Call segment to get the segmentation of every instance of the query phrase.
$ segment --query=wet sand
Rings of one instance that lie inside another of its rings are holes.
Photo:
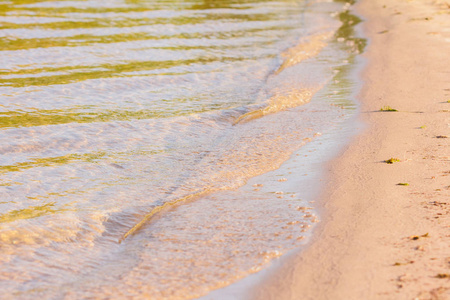
[[[449,133],[450,93],[450,6],[446,1],[363,0],[356,7],[357,12],[365,18],[364,31],[371,41],[366,52],[367,65],[362,75],[364,85],[358,97],[361,103],[361,120],[365,128],[330,166],[325,191],[318,201],[322,206],[321,221],[316,230],[310,247],[300,253],[295,253],[284,259],[251,292],[250,299],[450,299],[450,171],[448,139]],[[387,105],[399,111],[379,111]],[[386,163],[391,157],[400,160],[390,164]]]

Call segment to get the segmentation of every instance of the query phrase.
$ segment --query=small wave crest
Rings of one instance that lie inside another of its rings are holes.
[[[334,32],[332,31],[327,31],[302,38],[300,42],[295,46],[284,51],[281,55],[283,59],[283,63],[281,65],[275,73],[276,74],[280,73],[285,69],[300,63],[305,60],[316,56],[320,53],[323,48],[327,46],[327,41],[333,36]]]
[[[313,88],[309,89],[303,88],[305,89],[292,89],[286,92],[277,92],[274,96],[270,98],[268,105],[262,108],[255,110],[249,112],[244,114],[239,117],[234,121],[233,126],[243,122],[247,122],[254,119],[262,117],[266,115],[276,113],[287,109],[296,107],[310,102],[313,96],[320,88]]]

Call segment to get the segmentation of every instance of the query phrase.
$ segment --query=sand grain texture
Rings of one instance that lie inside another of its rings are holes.
[[[323,207],[322,222],[315,231],[315,237],[308,249],[285,260],[276,272],[272,272],[252,293],[251,299],[450,299],[450,278],[444,278],[450,271],[450,153],[449,146],[450,98],[450,6],[444,1],[366,0],[358,4],[356,10],[367,19],[363,28],[371,41],[365,54],[368,63],[363,73],[364,86],[359,96],[361,103],[361,118],[366,127],[329,167],[329,181],[320,201]],[[379,112],[380,108],[388,104],[399,112]],[[389,165],[383,162],[390,158],[397,158],[401,161]]]

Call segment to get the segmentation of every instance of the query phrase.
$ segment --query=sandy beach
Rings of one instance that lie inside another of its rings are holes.
[[[360,119],[365,128],[329,166],[329,175],[325,191],[320,200],[322,221],[315,231],[310,247],[284,260],[275,272],[271,272],[253,291],[251,299],[450,299],[450,168],[448,147],[450,102],[450,7],[447,1],[363,0],[354,7],[365,20],[363,28],[370,41],[365,56],[367,64],[362,75],[364,85],[358,97],[361,104]]]

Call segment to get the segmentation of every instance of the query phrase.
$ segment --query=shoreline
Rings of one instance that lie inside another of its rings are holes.
[[[450,44],[449,7],[444,1],[374,1],[364,0],[356,5],[357,12],[366,20],[362,26],[370,42],[364,56],[368,61],[362,74],[363,86],[358,97],[360,104],[360,119],[367,128],[352,140],[339,157],[330,163],[325,191],[318,202],[323,209],[319,223],[307,248],[280,260],[275,264],[273,272],[266,272],[261,282],[250,291],[247,298],[254,299],[450,299],[450,259],[448,251],[450,240],[448,232],[450,222],[448,138],[450,95],[448,81]],[[385,106],[396,108],[398,112],[379,112]],[[397,157],[399,162],[388,164],[383,161]]]
[[[309,143],[301,147],[298,151],[294,152],[291,158],[287,161],[278,169],[261,175],[251,179],[245,186],[239,189],[249,189],[256,182],[261,182],[269,186],[273,187],[274,183],[269,179],[280,173],[285,174],[290,189],[296,189],[298,193],[309,205],[315,207],[311,211],[314,215],[318,215],[319,208],[315,206],[316,200],[323,189],[325,181],[322,179],[326,172],[325,167],[327,162],[331,161],[348,145],[348,141],[357,134],[358,129],[355,123],[356,116],[352,115],[339,126],[325,133]],[[258,287],[261,281],[268,276],[275,272],[279,263],[305,249],[309,247],[309,241],[314,237],[315,226],[321,222],[315,224],[310,230],[305,232],[306,238],[295,248],[288,251],[279,258],[273,260],[262,266],[258,272],[250,274],[226,286],[211,291],[207,294],[197,299],[201,300],[230,299],[254,299],[247,294],[254,288]],[[300,171],[309,174],[300,178],[294,173]]]

